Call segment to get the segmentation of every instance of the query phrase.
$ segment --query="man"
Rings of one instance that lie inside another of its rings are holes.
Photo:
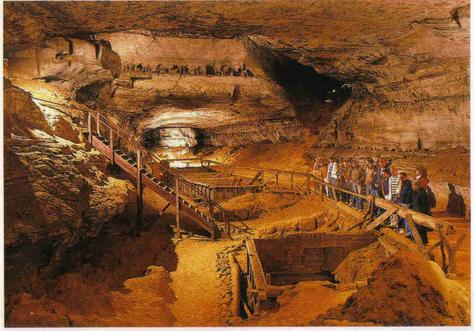
[[[418,165],[415,171],[416,179],[419,183],[422,189],[426,190],[428,203],[427,206],[428,206],[427,215],[432,215],[431,209],[435,207],[436,205],[436,198],[434,194],[429,185],[429,180],[427,176],[427,171],[425,167],[420,165]]]
[[[399,176],[400,180],[400,185],[399,193],[400,191],[398,202],[402,207],[408,208],[412,203],[413,198],[413,194],[412,183],[408,178],[406,172],[401,172]],[[402,218],[400,223],[402,223],[407,237],[413,238],[412,232],[406,219]]]
[[[398,169],[394,166],[392,166],[391,177],[390,175],[389,182],[389,200],[395,203],[398,203],[399,193],[399,186],[400,180],[398,174]]]
[[[328,161],[326,177],[325,178],[325,182],[329,184],[331,183],[330,179],[332,171],[334,164],[334,160],[331,156]],[[326,195],[329,197],[332,190],[331,191],[327,185],[326,187]]]
[[[366,194],[376,196],[376,193],[374,193],[374,184],[376,168],[374,164],[372,158],[371,160],[370,158],[366,160],[365,173],[365,192]]]
[[[324,164],[321,159],[317,158],[314,163],[312,173],[315,177],[315,178],[321,182],[324,182],[326,177],[327,177],[327,168]]]
[[[429,180],[427,176],[427,171],[425,167],[420,165],[418,165],[415,170],[415,178],[423,189],[426,189],[429,183]]]
[[[389,170],[385,169],[383,169],[382,172],[382,178],[380,184],[380,188],[379,186],[380,193],[384,199],[389,200],[390,198],[390,192],[389,179],[391,175]]]
[[[330,174],[328,169],[329,179],[330,184],[334,186],[338,186],[339,185],[340,171],[338,161],[337,159],[333,159],[332,166]],[[332,189],[332,193],[333,195],[337,200],[337,193],[335,189]]]
[[[341,166],[340,167],[340,171],[339,186],[344,189],[347,190],[351,191],[352,189],[350,179],[351,181],[351,171],[352,171],[350,163],[348,159],[344,159]],[[346,203],[347,205],[350,201],[350,196],[348,193],[342,192],[341,195],[342,202]]]
[[[356,193],[361,194],[362,192],[362,185],[365,181],[365,172],[361,164],[354,160],[351,176],[352,191]],[[356,208],[360,210],[364,209],[363,208],[362,203],[362,199],[359,197],[353,196],[353,203]]]
[[[382,192],[381,186],[383,178],[383,174],[384,170],[387,170],[386,164],[386,160],[383,158],[379,158],[378,162],[378,166],[376,167],[376,171],[374,177],[374,186],[378,193],[378,195],[381,195],[381,190]]]
[[[399,176],[400,182],[399,196],[398,203],[403,206],[407,207],[412,203],[413,197],[413,193],[412,184],[407,175],[405,172],[401,172]]]
[[[424,214],[428,214],[429,209],[428,204],[427,194],[418,181],[413,182],[413,199],[412,203],[410,207],[413,210]],[[427,228],[417,224],[415,224],[418,231],[422,240],[423,244],[427,244],[428,242],[427,232]]]

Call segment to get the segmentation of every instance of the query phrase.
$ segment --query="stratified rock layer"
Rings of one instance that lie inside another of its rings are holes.
[[[439,149],[460,145],[469,148],[469,104],[468,75],[469,53],[469,2],[464,0],[446,2],[432,1],[395,2],[391,1],[312,1],[286,2],[277,0],[261,2],[225,2],[75,3],[10,3],[6,5],[5,39],[9,73],[14,76],[17,50],[24,48],[31,58],[35,57],[34,49],[51,36],[71,36],[89,39],[92,58],[96,51],[91,44],[99,44],[99,56],[108,64],[95,71],[90,64],[84,72],[96,75],[92,82],[72,83],[67,80],[78,73],[74,62],[68,67],[68,41],[61,41],[65,52],[50,53],[61,64],[63,72],[54,79],[66,79],[55,84],[78,87],[108,80],[107,84],[92,87],[92,103],[115,106],[121,114],[132,112],[139,114],[138,127],[148,129],[164,126],[205,128],[296,116],[289,100],[302,102],[301,98],[286,98],[288,93],[278,88],[277,59],[283,57],[313,68],[318,73],[347,84],[352,89],[352,98],[335,113],[330,111],[323,117],[317,115],[316,132],[324,125],[318,144],[322,146],[342,145],[380,149]],[[190,66],[203,65],[212,60],[218,66],[226,63],[236,66],[245,61],[256,77],[216,77],[174,76],[170,78],[141,76],[131,83],[123,69],[125,63],[145,66],[172,65],[184,60]],[[120,82],[111,84],[111,78],[119,76]],[[230,135],[225,137],[229,143],[237,144]],[[322,107],[308,107],[317,113]],[[291,133],[285,132],[285,139],[291,139]],[[36,57],[42,59],[42,50]],[[119,57],[122,68],[117,67]]]
[[[6,258],[5,267],[9,293],[26,286],[30,283],[29,288],[35,287],[31,283],[36,276],[54,275],[61,266],[64,255],[68,249],[97,235],[104,223],[123,211],[129,200],[133,187],[129,182],[105,176],[105,162],[97,152],[86,151],[83,144],[76,144],[59,137],[54,137],[46,132],[51,131],[40,111],[32,102],[28,94],[15,87],[10,87],[6,89],[5,117],[13,124],[4,132],[5,152],[4,164],[5,188],[5,232]]]

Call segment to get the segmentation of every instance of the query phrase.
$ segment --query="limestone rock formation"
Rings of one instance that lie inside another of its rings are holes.
[[[92,99],[101,94],[109,106],[114,104],[122,115],[154,100],[153,109],[147,108],[140,125],[145,128],[173,125],[193,127],[225,126],[258,110],[260,119],[272,119],[285,117],[312,118],[314,123],[303,123],[321,132],[320,146],[346,145],[379,149],[388,148],[409,150],[421,148],[438,149],[460,145],[469,147],[469,107],[468,76],[469,2],[464,0],[446,2],[432,1],[397,2],[383,1],[302,1],[290,3],[275,0],[262,2],[192,2],[88,4],[10,3],[5,6],[6,17],[5,38],[9,73],[16,74],[19,58],[27,57],[32,71],[35,67],[33,59],[50,55],[47,72],[60,67],[63,73],[52,76],[57,84],[76,87],[108,81],[104,86],[92,85]],[[338,88],[352,90],[350,100],[334,113],[341,104],[334,102],[329,90],[315,102],[306,103],[306,97],[288,89],[284,79],[291,80],[291,71],[307,66],[319,75],[339,81]],[[255,77],[206,77],[187,75],[169,78],[150,76],[149,68],[188,64],[191,71],[196,66],[231,64],[235,66],[246,61]],[[67,36],[57,44],[64,44],[61,51],[42,50],[50,36]],[[85,70],[95,75],[94,82],[71,82],[69,78]],[[141,66],[142,73],[131,80],[122,68],[125,64]],[[76,49],[86,51],[88,59],[78,69]],[[198,102],[199,114],[185,113],[190,101],[194,108]],[[171,58],[180,59],[181,63],[171,63]],[[119,75],[119,79],[112,85],[111,80]],[[92,59],[99,53],[101,61]]]
[[[54,137],[40,110],[33,104],[28,94],[15,87],[11,87],[6,89],[5,118],[12,123],[5,132],[5,234],[6,256],[6,278],[8,282],[15,278],[7,290],[13,291],[26,286],[36,276],[55,274],[61,266],[64,255],[68,249],[97,235],[103,224],[121,212],[129,201],[133,186],[127,181],[107,177],[105,173],[105,163],[98,153],[86,151],[83,144],[76,144],[59,137]]]

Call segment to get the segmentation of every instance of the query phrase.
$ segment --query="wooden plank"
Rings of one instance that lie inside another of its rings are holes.
[[[142,220],[143,198],[142,176],[141,171],[141,158],[140,151],[138,151],[137,154],[137,173],[136,177],[137,181],[136,180],[137,200],[137,207],[136,220],[135,227],[137,235],[141,230],[142,224]]]
[[[369,231],[374,229],[392,215],[397,212],[398,209],[394,208],[387,210],[381,215],[374,220],[374,221],[367,225],[366,229]]]
[[[164,213],[171,204],[172,203],[167,203],[165,207],[160,210],[159,214],[160,216],[164,214]]]
[[[100,136],[100,114],[98,110],[97,112],[96,121],[96,125],[97,135]]]
[[[175,188],[176,188],[175,192],[176,200],[175,204],[176,214],[176,222],[177,234],[177,238],[181,238],[180,219],[180,207],[179,188],[179,176],[175,176],[175,184],[176,182]]]
[[[110,148],[110,152],[111,156],[110,157],[112,166],[113,165],[114,165],[115,158],[114,157],[115,154],[114,149],[114,145],[113,132],[112,128],[109,128],[109,134]]]
[[[92,121],[91,114],[92,113],[88,112],[88,124],[87,122],[88,128],[88,135],[89,143],[92,144]]]
[[[412,216],[409,213],[406,218],[408,222],[419,251],[425,258],[429,259],[429,256],[426,251],[424,245],[417,229],[413,220]]]

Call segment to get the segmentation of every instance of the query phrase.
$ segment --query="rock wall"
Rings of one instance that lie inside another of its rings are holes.
[[[122,113],[133,110],[133,101],[137,99],[138,114],[146,113],[144,126],[160,126],[163,122],[205,122],[209,117],[225,124],[248,117],[247,121],[287,116],[289,107],[278,88],[267,88],[265,77],[271,77],[271,68],[251,64],[249,47],[265,48],[315,69],[317,73],[350,84],[353,97],[336,112],[321,133],[319,146],[338,145],[378,149],[389,148],[407,150],[425,148],[433,150],[456,146],[469,147],[469,91],[468,87],[470,4],[467,0],[441,2],[436,0],[403,2],[382,0],[353,2],[346,0],[284,2],[273,0],[263,2],[236,1],[232,2],[116,3],[111,5],[100,3],[70,3],[61,5],[54,3],[8,3],[5,7],[5,38],[7,59],[15,65],[14,54],[24,48],[30,59],[34,58],[35,49],[41,48],[50,36],[80,36],[85,39],[95,35],[105,40],[121,58],[152,66],[160,62],[171,64],[178,60],[184,63],[197,64],[211,61],[234,64],[247,61],[257,76],[246,81],[259,80],[247,98],[246,83],[236,84],[231,80],[217,88],[207,78],[190,93],[193,80],[171,78],[168,83],[177,84],[175,89],[167,86],[168,94],[147,80],[136,79],[137,86],[130,90],[118,86],[116,98],[111,91],[108,99],[117,100],[116,106]],[[190,94],[198,104],[187,101],[179,105],[168,100],[161,105],[163,91],[167,97]],[[265,89],[271,93],[262,102],[252,102],[252,96]],[[218,97],[210,102],[200,97],[196,100],[193,96],[204,93]],[[67,54],[59,65],[64,72],[78,72],[67,68]],[[243,90],[242,94],[231,92],[228,87],[237,85]],[[35,62],[29,59],[31,70],[35,69]],[[154,104],[144,110],[141,104]],[[67,41],[58,42],[66,48]]]
[[[259,122],[252,124],[238,124],[209,129],[203,131],[203,141],[205,145],[220,147],[223,146],[236,146],[245,145],[251,143],[258,143],[262,142],[271,143],[281,143],[291,141],[297,141],[302,140],[304,129],[297,120],[270,120],[272,121]]]
[[[52,276],[61,270],[63,256],[70,249],[97,235],[103,224],[122,212],[129,201],[133,187],[129,182],[108,177],[105,173],[105,161],[95,152],[87,152],[82,144],[76,144],[57,136],[53,137],[45,119],[28,94],[16,87],[6,84],[4,113],[8,126],[4,133],[5,219],[5,274],[7,285],[7,295],[24,288],[30,291],[37,285],[37,277]]]

